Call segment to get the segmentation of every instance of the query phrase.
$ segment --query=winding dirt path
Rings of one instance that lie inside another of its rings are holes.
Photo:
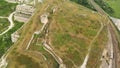
[[[101,26],[99,30],[96,35],[92,41],[89,46],[90,46],[88,50],[88,52],[83,62],[83,63],[80,68],[86,68],[86,67],[89,57],[91,51],[92,45],[95,41],[98,36],[102,30],[103,28],[104,27],[102,22],[101,21]]]

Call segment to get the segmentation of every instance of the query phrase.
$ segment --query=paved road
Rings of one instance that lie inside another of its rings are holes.
[[[9,28],[0,34],[0,36],[6,33],[11,29],[15,26],[14,25],[13,18],[12,18],[15,12],[11,13],[8,18],[8,19],[10,23],[10,24]],[[1,18],[7,18],[5,17],[0,17]]]

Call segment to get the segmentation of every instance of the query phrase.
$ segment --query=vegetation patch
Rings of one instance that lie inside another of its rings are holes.
[[[113,15],[115,13],[113,8],[111,6],[114,6],[112,5],[110,6],[110,5],[105,2],[103,1],[105,0],[93,0],[99,5],[100,5],[101,8],[106,11],[109,15]],[[111,0],[106,0],[109,1]],[[116,3],[115,2],[115,4],[116,4]]]
[[[28,50],[32,51],[36,51],[40,52],[43,56],[43,57],[47,59],[45,61],[47,65],[49,68],[58,68],[59,66],[59,64],[57,62],[50,53],[45,50],[43,46],[44,46],[42,42],[45,34],[44,33],[43,31],[41,34],[37,35],[35,35],[33,40],[32,41],[30,45],[30,49]]]
[[[1,33],[8,29],[9,24],[10,26],[8,19],[1,19],[0,17],[0,33]]]
[[[10,16],[8,15],[14,11],[17,4],[9,3],[4,0],[0,0],[0,16]]]
[[[14,32],[23,25],[23,23],[16,21],[14,21],[15,23],[14,22],[15,26],[5,34],[1,36],[0,37],[0,57],[6,52],[9,47],[13,44],[11,40],[11,34]]]
[[[24,55],[19,55],[21,56],[18,56],[17,60],[16,58],[17,62],[19,62],[20,65],[25,65],[26,67],[27,68],[38,68],[36,67],[40,68],[38,63],[33,61],[32,58]]]
[[[86,8],[84,8],[80,6],[79,5],[80,9],[77,7],[74,6],[76,5],[66,3],[62,6],[61,6],[60,10],[56,12],[56,13],[52,18],[53,20],[50,25],[49,32],[50,30],[49,35],[49,37],[52,45],[51,45],[55,51],[57,55],[58,54],[63,60],[64,58],[63,62],[66,63],[67,67],[68,68],[70,67],[71,68],[73,67],[74,68],[74,66],[78,66],[82,65],[82,61],[83,62],[86,55],[88,51],[89,45],[90,43],[96,35],[99,30],[101,25],[99,21],[97,21],[101,18],[96,14],[94,14],[90,13],[90,10],[83,10]],[[71,9],[75,9],[73,10],[71,12]],[[69,7],[66,7],[67,5]],[[65,4],[66,6],[64,6]],[[90,16],[87,16],[88,15]]]
[[[93,10],[95,10],[93,6],[87,1],[89,0],[69,0],[75,2],[79,4],[84,5],[84,6]]]
[[[104,0],[104,4],[105,3],[110,7],[113,9],[114,13],[111,14],[111,16],[118,18],[120,18],[120,6],[119,8],[120,4],[119,5],[120,1],[120,0]]]
[[[11,58],[10,61],[8,64],[7,68],[42,68],[39,64],[39,63],[35,61],[32,57],[30,57],[27,55],[21,54],[17,52],[17,55],[13,54],[15,56],[12,60]]]
[[[95,68],[99,68],[101,63],[101,61],[100,61],[103,51],[103,50],[107,44],[107,33],[108,35],[107,31],[107,27],[104,27],[101,33],[97,38],[95,42],[93,43],[92,48],[90,53],[90,57],[89,58],[87,67],[92,68],[93,68],[93,64]]]

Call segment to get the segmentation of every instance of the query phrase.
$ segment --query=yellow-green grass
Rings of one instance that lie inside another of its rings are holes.
[[[51,41],[52,46],[57,54],[62,58],[64,63],[66,64],[67,68],[70,68],[76,66],[74,65],[79,66],[82,64],[82,63],[85,57],[88,52],[89,45],[90,43],[96,35],[99,30],[101,26],[99,19],[100,20],[101,20],[100,16],[97,14],[91,12],[93,11],[91,11],[86,8],[82,6],[76,7],[79,6],[74,3],[64,3],[59,9],[53,16],[52,18],[52,22],[50,22],[50,32],[49,37]],[[75,10],[72,10],[73,9]]]
[[[10,30],[6,33],[4,35],[0,36],[0,57],[8,50],[6,49],[10,49],[8,48],[13,44],[11,40],[11,34],[21,27],[23,24],[22,22],[14,21],[15,26]]]
[[[36,52],[37,50],[34,52],[34,50],[32,51],[30,50],[25,51],[26,48],[28,43],[30,41],[31,37],[34,32],[37,31],[41,29],[41,27],[43,24],[40,22],[40,15],[41,15],[45,13],[45,11],[48,11],[44,9],[48,6],[49,3],[51,3],[52,4],[52,1],[47,1],[47,2],[45,2],[44,4],[40,4],[40,5],[38,5],[39,7],[37,7],[37,10],[35,11],[35,15],[33,15],[28,23],[24,25],[23,27],[21,28],[21,30],[18,31],[19,34],[20,34],[20,37],[19,40],[13,45],[13,48],[9,51],[11,53],[9,54],[8,59],[7,59],[10,63],[9,63],[8,68],[10,67],[10,68],[17,68],[15,67],[16,64],[17,66],[22,66],[22,65],[20,65],[21,62],[20,61],[24,62],[25,60],[23,61],[24,57],[22,57],[21,59],[19,59],[19,57],[17,55],[16,56],[13,54],[13,51],[17,52],[19,54],[20,53],[20,54],[24,54],[27,58],[26,59],[29,59],[29,55],[33,61],[34,60],[33,62],[35,61],[36,62],[36,61],[46,62],[45,64],[44,63],[40,63],[40,65],[39,65],[40,67],[37,68],[46,68],[47,64],[49,64],[51,68],[53,68],[53,66],[55,66],[55,67],[58,66],[58,65],[54,59],[51,59],[54,58],[51,55],[49,55],[49,53],[44,55],[48,55],[48,57],[50,56],[50,60],[47,60],[50,61],[50,63],[47,62],[48,62],[43,60],[43,57],[42,56],[39,56],[39,54],[36,54]],[[10,60],[11,58],[16,58],[20,60],[14,60],[14,61]],[[28,64],[25,64],[24,67],[20,67],[20,68],[23,68],[26,67],[27,65],[29,66]],[[53,63],[53,65],[50,65],[50,63]],[[34,66],[32,68],[36,68],[36,66]],[[38,56],[35,57],[35,55],[38,55]],[[38,60],[34,60],[34,58]],[[38,49],[39,51],[41,50],[39,50],[40,47]],[[38,56],[39,56],[39,59],[38,59]],[[30,63],[32,63],[32,61]],[[54,65],[54,64],[56,64]],[[40,52],[39,52],[40,53]],[[17,57],[16,57],[17,56]],[[41,58],[40,58],[41,57]],[[34,64],[34,63],[33,63]],[[46,64],[47,63],[47,64]],[[42,67],[41,67],[42,66]]]
[[[14,58],[13,59],[9,59],[7,68],[45,68],[44,63],[42,60],[44,58],[39,57],[41,58],[41,62],[40,60],[39,62],[34,59],[34,58],[30,56],[25,54],[21,54],[17,52],[15,52],[11,55],[14,55]]]
[[[0,3],[0,16],[9,16],[11,12],[12,13],[14,11],[17,4],[11,3],[6,2],[5,0],[1,0]]]
[[[62,58],[64,63],[66,64],[67,68],[75,67],[76,66],[80,66],[82,63],[88,51],[89,45],[90,43],[96,35],[99,30],[101,26],[100,22],[101,18],[98,14],[94,13],[92,13],[92,11],[82,6],[76,5],[75,3],[63,3],[60,8],[56,12],[55,14],[50,14],[49,19],[50,26],[48,28],[49,32],[50,30],[49,37],[52,44],[51,47],[55,49],[53,50]],[[40,52],[51,61],[53,62],[53,59],[55,60],[54,58],[52,59],[51,60],[51,55],[47,55],[47,52],[45,52],[42,46],[42,41],[44,40],[45,34],[43,31],[40,35],[35,35],[34,39],[33,39],[31,44],[30,46],[30,50],[34,51],[38,51]],[[72,11],[70,10],[74,8],[74,10]],[[67,7],[63,6],[66,5]],[[77,7],[79,6],[79,8]]]
[[[44,31],[39,35],[35,35],[34,38],[31,43],[29,49],[31,51],[36,51],[41,53],[44,57],[45,58],[47,59],[45,60],[44,60],[49,68],[58,68],[59,66],[59,64],[57,62],[50,53],[49,53],[42,47],[44,46],[42,40],[43,42],[43,40],[45,36]]]
[[[101,59],[103,51],[103,50],[107,44],[108,39],[107,38],[107,33],[108,35],[107,31],[107,27],[105,26],[100,34],[92,45],[92,49],[91,49],[89,58],[87,66],[89,68],[99,68],[101,63]],[[94,65],[94,66],[93,67],[93,65]]]
[[[89,46],[92,41],[97,34],[101,26],[101,22],[103,22],[100,16],[96,13],[82,6],[76,4],[72,2],[66,1],[63,3],[60,2],[56,4],[62,3],[59,5],[57,5],[57,11],[53,14],[49,12],[51,12],[52,8],[50,4],[50,7],[46,11],[50,13],[49,22],[50,23],[49,27],[47,27],[49,31],[48,37],[51,44],[50,47],[52,47],[55,52],[58,56],[62,58],[63,62],[66,66],[68,68],[75,68],[75,66],[80,67],[81,63],[82,64],[85,57],[88,52]],[[23,27],[21,31],[20,29],[21,36],[19,40],[13,45],[16,45],[18,48],[15,50],[18,52],[26,55],[27,52],[28,51],[30,51],[32,52],[27,54],[27,60],[31,55],[33,61],[33,58],[35,58],[35,56],[32,56],[34,52],[35,51],[36,51],[43,54],[44,58],[45,56],[49,62],[46,61],[42,59],[37,60],[35,61],[40,61],[45,62],[44,64],[51,67],[52,68],[57,67],[58,65],[55,60],[48,52],[43,49],[43,45],[42,45],[45,35],[44,31],[39,35],[35,35],[34,39],[33,39],[29,49],[26,51],[25,50],[26,47],[33,33],[40,28],[41,28],[40,20],[39,19],[40,15],[44,13],[45,12],[44,8],[48,5],[44,5],[47,3],[40,5],[42,6],[41,8],[36,15],[31,18],[30,22]],[[10,64],[10,65],[16,63],[16,61],[18,66],[20,62],[21,61],[16,60],[12,62],[12,60],[9,60],[10,59],[16,57],[11,53],[8,59],[11,63]],[[53,5],[52,3],[56,3],[56,1],[51,3]],[[22,60],[25,57],[22,57],[21,62]],[[97,42],[100,41],[99,38]],[[97,53],[100,53],[98,50]],[[97,55],[98,57],[101,55]],[[103,44],[101,43],[100,43],[101,45]],[[98,48],[100,47],[95,47]],[[97,61],[92,61],[95,62]],[[95,50],[94,48],[93,50]],[[37,53],[36,55],[38,55]],[[26,63],[25,65],[27,65]],[[15,68],[14,66],[13,68]],[[51,64],[53,65],[50,65]]]
[[[58,68],[59,66],[59,65],[56,60],[55,60],[51,54],[50,54],[44,49],[42,44],[38,44],[40,45],[31,45],[29,50],[34,51],[40,52],[43,56],[41,56],[47,59],[45,60],[44,60],[49,68]],[[36,43],[37,43],[37,42],[36,41]]]
[[[120,0],[105,0],[103,1],[109,5],[107,6],[109,6],[113,9],[114,13],[112,15],[113,17],[120,18]]]

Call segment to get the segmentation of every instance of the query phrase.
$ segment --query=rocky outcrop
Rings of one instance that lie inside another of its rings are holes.
[[[41,23],[46,24],[44,23],[48,23],[48,17],[49,13],[44,13],[46,14],[41,15],[40,19],[41,21]]]
[[[117,27],[120,32],[120,19],[114,18],[115,17],[110,17],[113,22]]]
[[[14,32],[16,33],[11,34],[11,39],[13,43],[17,41],[20,36],[19,36],[18,32]]]

